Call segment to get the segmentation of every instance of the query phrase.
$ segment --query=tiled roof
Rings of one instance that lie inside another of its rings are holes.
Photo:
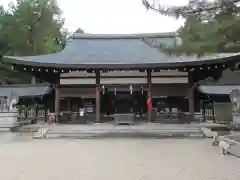
[[[16,95],[20,97],[26,97],[37,96],[41,96],[45,94],[47,94],[53,89],[51,88],[50,88],[48,84],[37,84],[33,85],[29,84],[23,84],[19,85],[4,85],[0,86],[0,97],[4,97],[4,96],[8,97],[12,94]]]
[[[40,66],[62,68],[145,68],[149,67],[153,68],[160,67],[180,67],[194,65],[210,64],[224,61],[231,57],[240,55],[240,53],[234,53],[214,54],[198,58],[197,56],[179,56],[169,55],[161,51],[158,47],[161,45],[172,46],[175,41],[175,33],[155,33],[153,34],[142,34],[120,35],[107,35],[85,34],[73,34],[70,41],[62,51],[57,53],[37,56],[17,57],[5,56],[5,60],[11,63],[28,65],[33,66]]]
[[[234,90],[240,90],[240,85],[200,85],[198,88],[200,92],[205,93],[203,94],[216,95],[230,95],[230,93]]]
[[[200,81],[200,84],[203,85],[240,85],[240,70],[232,71],[228,69],[224,71],[223,70],[222,76],[216,81],[210,78],[205,80]]]

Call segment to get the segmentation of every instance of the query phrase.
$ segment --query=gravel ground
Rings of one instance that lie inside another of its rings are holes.
[[[7,143],[1,143],[0,154],[0,164],[1,168],[0,179],[3,180],[239,180],[240,176],[240,159],[232,156],[221,156],[219,149],[211,146],[211,140],[193,139],[98,139],[80,140],[66,139],[64,140],[29,140],[21,142]]]

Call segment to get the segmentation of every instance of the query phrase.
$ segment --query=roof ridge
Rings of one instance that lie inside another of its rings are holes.
[[[177,33],[175,32],[166,32],[162,33],[146,33],[128,34],[100,34],[82,33],[74,33],[69,37],[72,39],[133,39],[150,38],[166,38],[175,37]]]

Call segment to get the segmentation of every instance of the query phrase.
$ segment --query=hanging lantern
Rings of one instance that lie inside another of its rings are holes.
[[[102,91],[104,95],[105,93],[105,88],[103,84],[102,86]]]
[[[130,93],[132,96],[132,90],[133,92],[132,86],[131,84],[130,87]]]
[[[116,88],[114,88],[114,95],[116,95]]]

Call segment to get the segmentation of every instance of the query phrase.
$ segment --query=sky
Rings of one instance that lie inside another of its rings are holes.
[[[110,34],[149,33],[164,32],[170,32],[175,31],[183,24],[183,20],[177,20],[171,17],[166,17],[161,15],[157,13],[146,9],[142,4],[141,0],[58,0],[58,4],[62,10],[65,21],[65,28],[72,32],[79,28],[83,29],[85,33]],[[154,0],[157,2],[161,2],[161,5],[169,6],[170,5],[182,5],[186,4],[189,0]],[[12,0],[0,0],[0,4],[6,6],[11,2],[15,2]]]

